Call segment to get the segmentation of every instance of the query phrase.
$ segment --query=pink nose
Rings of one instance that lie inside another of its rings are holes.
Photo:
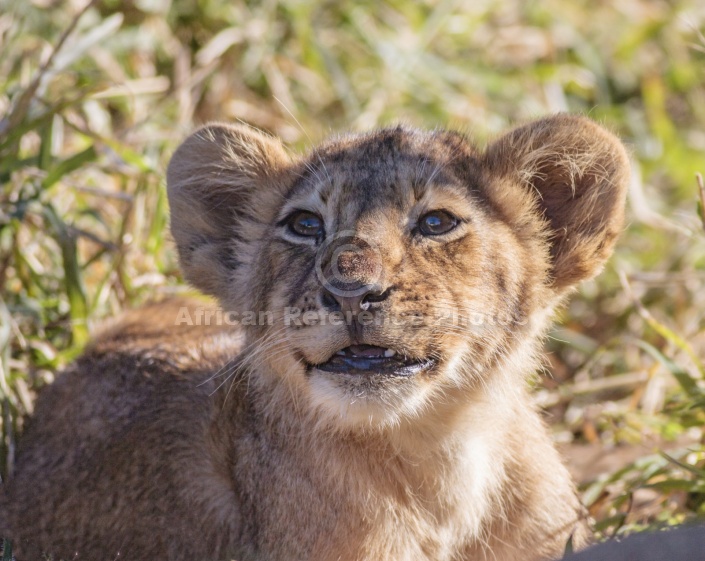
[[[346,250],[335,256],[332,265],[335,274],[340,276],[341,280],[362,282],[366,279],[371,279],[377,271],[375,256],[364,250],[355,250],[357,251]]]

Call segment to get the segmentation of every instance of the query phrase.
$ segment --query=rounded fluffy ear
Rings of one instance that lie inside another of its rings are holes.
[[[167,189],[171,215],[171,231],[177,245],[182,270],[188,281],[205,292],[217,296],[223,296],[227,291],[234,272],[242,264],[244,249],[249,237],[256,238],[257,224],[267,220],[268,211],[272,212],[276,202],[281,199],[281,188],[290,160],[280,141],[267,136],[249,127],[214,123],[206,125],[189,136],[172,156],[167,171]]]
[[[617,238],[623,226],[625,198],[630,176],[630,164],[625,150],[619,139],[602,127],[585,117],[560,114],[545,118],[514,129],[487,147],[484,156],[484,165],[491,177],[499,179],[495,185],[505,210],[517,220],[524,223],[531,221],[531,215],[538,215],[543,219],[551,251],[552,286],[559,291],[597,274],[612,251]]]

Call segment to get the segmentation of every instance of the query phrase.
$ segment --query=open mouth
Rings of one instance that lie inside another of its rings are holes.
[[[367,375],[378,374],[391,376],[410,377],[434,364],[432,359],[414,359],[406,357],[391,349],[370,345],[352,345],[337,352],[325,363],[314,365],[316,369],[326,372],[359,375]]]

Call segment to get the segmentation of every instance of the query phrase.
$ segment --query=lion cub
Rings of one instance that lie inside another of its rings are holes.
[[[167,174],[173,233],[186,279],[220,300],[225,321],[198,326],[196,304],[170,300],[131,313],[101,335],[78,361],[41,393],[19,451],[15,474],[2,491],[0,533],[12,539],[19,561],[40,559],[42,552],[77,560],[446,561],[526,561],[559,558],[569,538],[578,547],[588,542],[588,529],[576,492],[526,389],[554,309],[575,284],[596,274],[609,256],[622,225],[629,166],[624,148],[614,136],[586,118],[559,114],[517,128],[480,150],[458,133],[398,127],[334,138],[302,157],[290,155],[277,140],[243,126],[211,124],[193,133],[173,155]]]

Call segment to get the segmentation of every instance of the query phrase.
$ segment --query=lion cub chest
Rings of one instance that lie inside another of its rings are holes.
[[[465,437],[424,453],[424,444],[419,444],[419,453],[400,453],[391,443],[355,441],[351,443],[304,436],[272,442],[264,435],[244,439],[238,454],[241,459],[233,468],[244,501],[241,506],[247,539],[267,559],[288,559],[360,561],[373,559],[383,561],[448,561],[461,558],[460,553],[479,540],[492,515],[493,501],[501,482],[502,466],[492,462],[494,445],[492,435],[467,432]],[[252,454],[260,457],[252,462]]]

